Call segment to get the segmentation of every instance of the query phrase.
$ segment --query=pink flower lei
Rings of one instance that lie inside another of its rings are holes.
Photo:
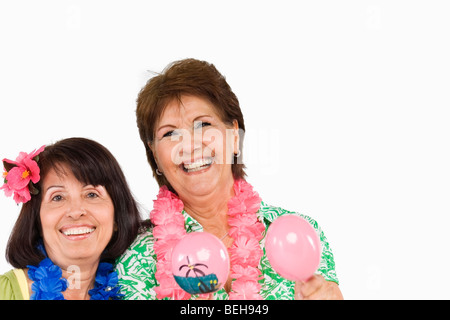
[[[258,266],[263,253],[259,243],[263,237],[264,225],[258,221],[256,214],[260,208],[261,199],[249,183],[242,179],[235,181],[234,186],[235,196],[228,201],[228,223],[230,227],[229,236],[233,239],[233,243],[229,250],[231,266],[231,277],[234,279],[229,296],[230,300],[262,300],[260,293],[261,287],[260,280],[262,276]],[[192,296],[180,288],[173,277],[171,270],[171,250],[182,237],[186,234],[184,217],[181,213],[184,207],[183,202],[164,185],[160,190],[156,200],[154,200],[154,208],[150,214],[150,218],[154,225],[153,234],[156,239],[154,248],[157,258],[155,277],[160,285],[154,289],[159,300],[168,297],[178,300],[187,300]]]

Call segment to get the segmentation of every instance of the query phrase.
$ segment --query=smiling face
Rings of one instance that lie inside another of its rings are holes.
[[[193,96],[182,96],[181,101],[175,100],[168,104],[156,127],[154,141],[150,146],[159,169],[165,176],[180,197],[186,199],[192,196],[202,196],[210,194],[218,188],[226,187],[233,183],[233,177],[231,167],[233,154],[238,152],[239,140],[237,121],[231,126],[224,124],[213,107],[207,100]]]
[[[77,260],[81,259],[91,262],[98,262],[102,253],[112,237],[114,226],[114,206],[108,193],[103,186],[85,185],[78,181],[67,166],[62,165],[63,173],[58,170],[58,174],[54,169],[50,170],[43,180],[42,189],[42,199],[40,214],[44,244],[49,257],[53,262],[62,267],[66,267],[73,264],[77,264]]]

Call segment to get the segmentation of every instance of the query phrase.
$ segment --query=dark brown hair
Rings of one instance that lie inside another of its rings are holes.
[[[122,254],[137,236],[141,224],[141,220],[137,204],[132,195],[120,166],[112,154],[102,145],[94,141],[83,138],[68,138],[46,147],[44,151],[39,155],[40,180],[36,185],[37,189],[41,190],[42,182],[52,167],[58,172],[62,172],[62,165],[66,165],[81,183],[104,186],[112,200],[114,207],[114,218],[117,228],[101,257],[102,260],[111,262]],[[42,198],[42,191],[38,194],[32,196],[30,201],[24,203],[9,239],[6,251],[6,258],[9,263],[16,268],[24,268],[28,265],[37,265],[45,256],[36,248],[41,241],[42,235],[40,216],[40,209]]]
[[[244,120],[237,97],[232,91],[225,78],[213,65],[207,62],[194,59],[186,59],[170,63],[162,73],[150,79],[140,92],[137,99],[137,107],[136,114],[140,137],[145,147],[148,161],[159,186],[166,185],[174,191],[164,175],[156,175],[157,164],[148,143],[153,143],[156,125],[168,104],[174,100],[181,101],[182,95],[191,95],[206,99],[212,104],[224,123],[231,126],[234,120],[238,122],[240,134],[245,132]],[[235,179],[245,178],[245,167],[242,161],[243,136],[241,134],[239,149],[241,153],[233,159],[232,172]]]

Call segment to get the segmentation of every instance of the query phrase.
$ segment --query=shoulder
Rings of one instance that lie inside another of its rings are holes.
[[[153,236],[152,228],[151,228],[139,234],[133,242],[122,255],[122,256],[117,259],[116,264],[119,265],[124,265],[128,267],[128,268],[136,262],[141,263],[146,260],[152,260],[154,252],[153,247],[155,240]]]
[[[156,284],[155,274],[156,270],[156,256],[153,247],[155,240],[153,236],[152,230],[151,228],[138,235],[134,241],[121,257],[116,260],[116,269],[121,287],[121,292],[126,300],[155,299],[157,295],[153,289]]]
[[[303,218],[307,221],[317,230],[321,229],[320,228],[316,220],[307,215],[302,214],[298,212],[292,211],[279,207],[268,204],[264,202],[261,202],[260,210],[259,210],[258,214],[260,218],[266,225],[270,225],[277,217],[287,214],[293,214],[299,216]]]
[[[14,270],[10,270],[2,275],[0,275],[0,300],[23,300],[22,294],[20,289],[19,282],[14,272]]]

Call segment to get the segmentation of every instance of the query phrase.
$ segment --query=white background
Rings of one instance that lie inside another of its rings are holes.
[[[240,101],[247,127],[244,154],[248,178],[266,202],[313,216],[323,228],[334,251],[341,290],[347,299],[450,299],[448,269],[450,262],[448,232],[450,208],[450,115],[450,85],[449,6],[446,1],[66,1],[16,1],[0,1],[0,158],[15,158],[21,150],[26,152],[66,137],[81,136],[100,141],[117,157],[136,197],[148,214],[157,191],[135,123],[135,102],[138,92],[151,75],[147,70],[160,72],[171,61],[189,57],[210,61],[224,74]],[[3,257],[8,237],[20,209],[11,198],[0,196],[0,274],[11,269]]]

